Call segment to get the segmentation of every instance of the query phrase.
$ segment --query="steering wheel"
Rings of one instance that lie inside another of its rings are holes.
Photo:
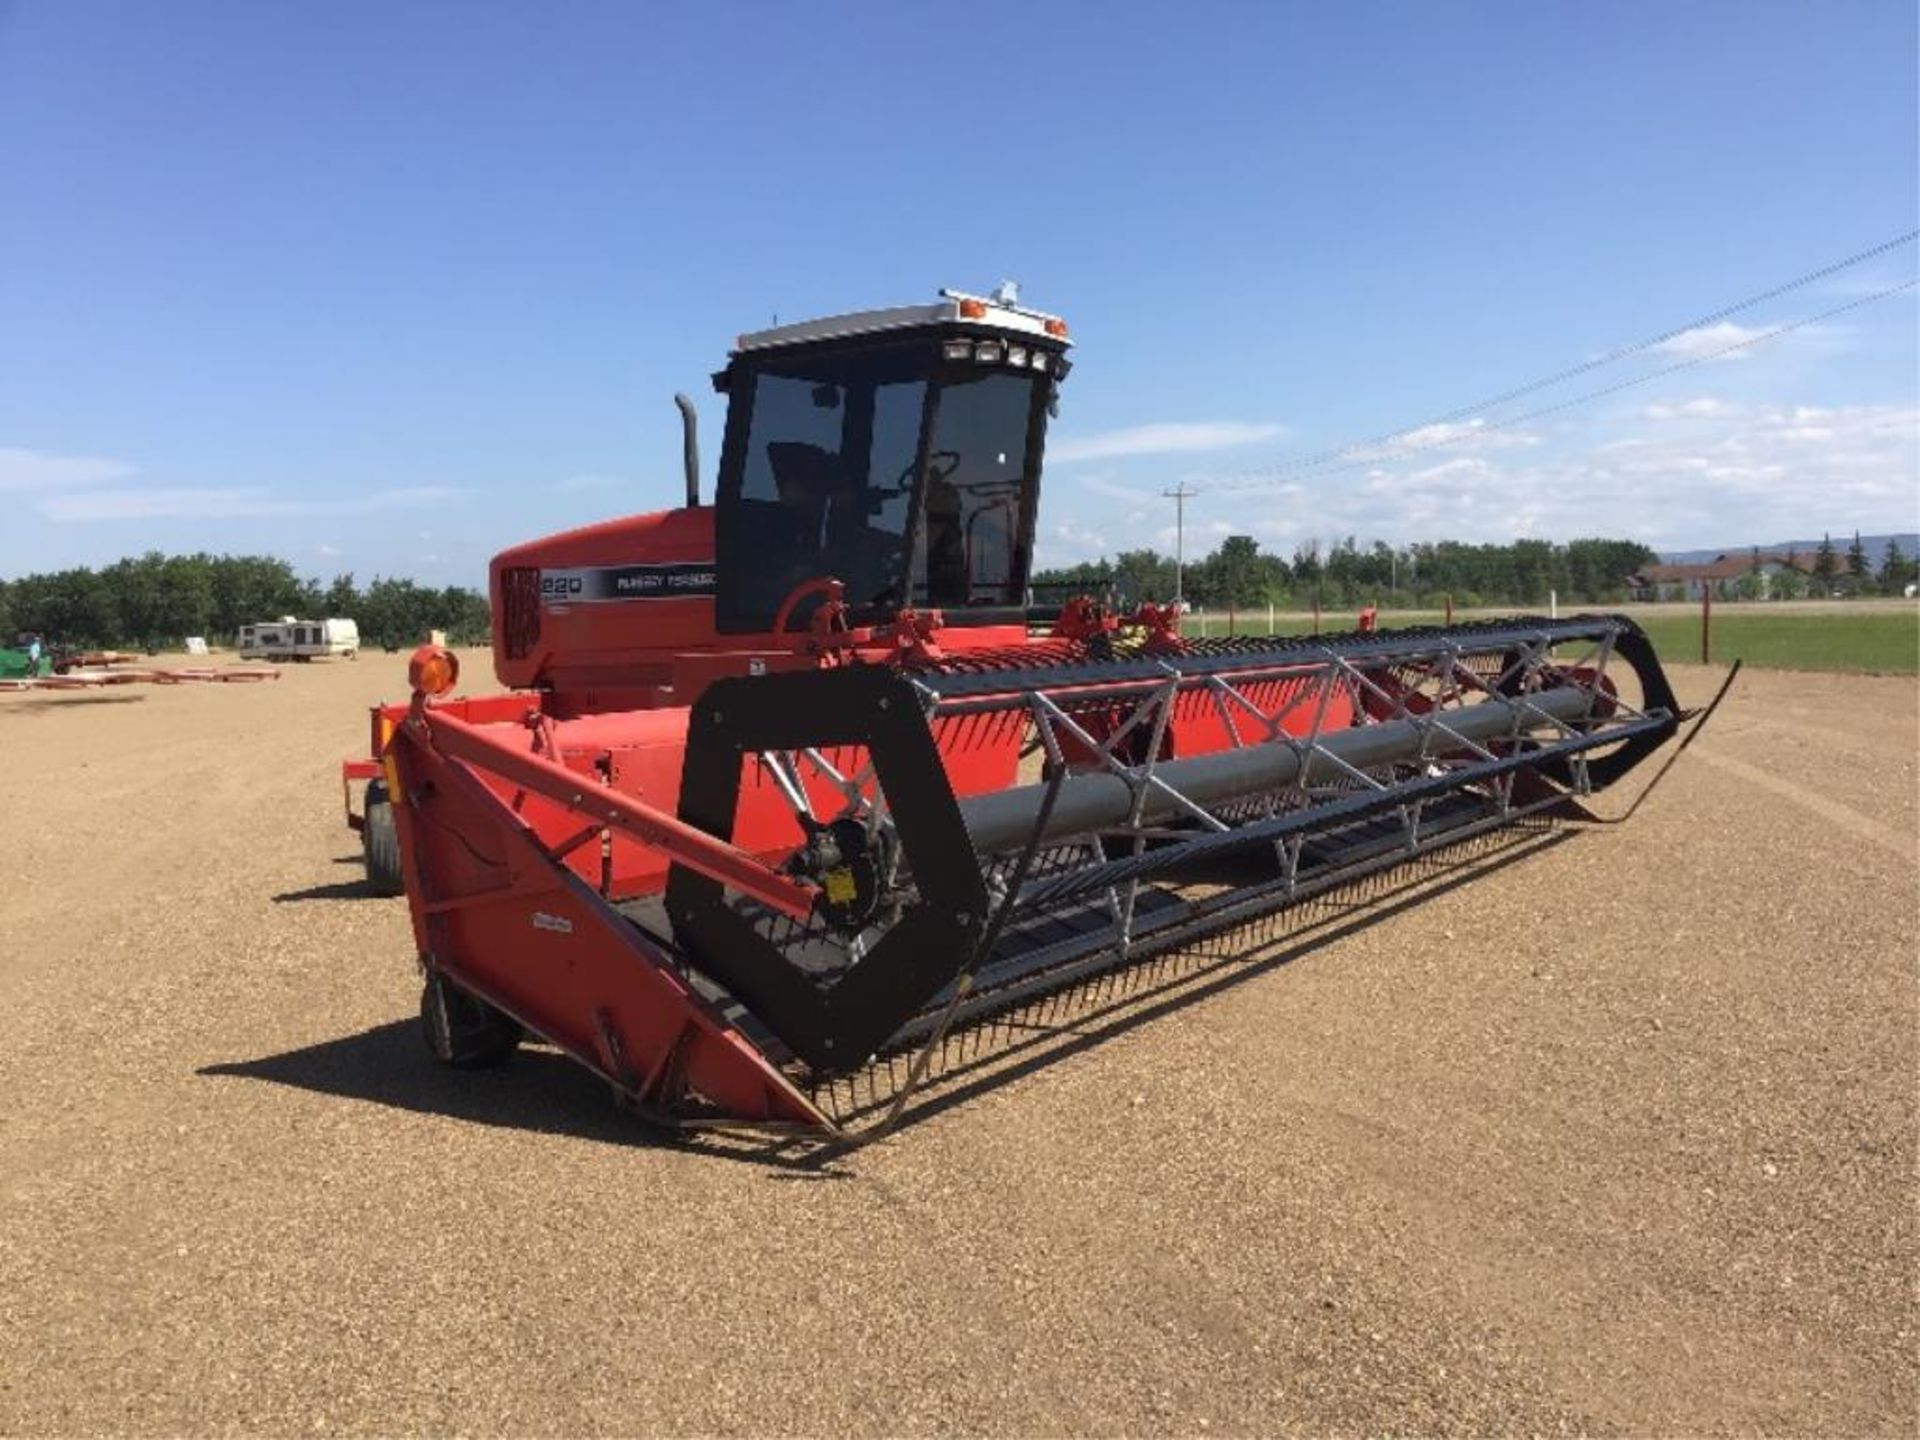
[[[958,451],[942,450],[929,453],[929,478],[945,480],[951,477],[958,469],[962,459]],[[891,487],[873,493],[884,498],[891,498],[910,493],[918,464],[917,458],[908,464]],[[937,466],[940,461],[946,461],[944,469]]]
[[[939,450],[928,453],[928,476],[930,480],[946,481],[959,469],[963,458],[959,452],[948,450]],[[881,500],[900,497],[911,493],[918,463],[917,459],[905,467],[892,488],[871,493]],[[898,588],[898,581],[891,581],[863,602],[869,606],[884,603],[894,597]],[[879,504],[875,503],[870,507],[877,512]]]

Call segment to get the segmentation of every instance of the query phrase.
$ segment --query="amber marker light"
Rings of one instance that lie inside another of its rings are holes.
[[[459,668],[457,658],[444,647],[425,643],[415,651],[409,661],[408,676],[411,687],[418,694],[429,696],[441,696],[452,690],[458,679]]]

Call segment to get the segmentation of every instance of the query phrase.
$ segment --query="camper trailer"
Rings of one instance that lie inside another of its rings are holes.
[[[238,631],[237,648],[241,657],[274,661],[306,661],[318,657],[343,656],[350,659],[356,656],[359,646],[357,624],[350,619],[303,620],[288,616],[277,621],[245,625]]]

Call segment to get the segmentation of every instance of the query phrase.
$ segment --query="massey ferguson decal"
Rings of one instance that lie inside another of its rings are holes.
[[[715,572],[712,560],[663,564],[549,569],[540,572],[539,591],[542,605],[549,607],[578,603],[691,598],[715,594]]]

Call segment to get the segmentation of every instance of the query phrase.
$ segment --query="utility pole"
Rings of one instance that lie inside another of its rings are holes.
[[[1200,493],[1181,482],[1174,489],[1161,492],[1164,497],[1174,499],[1176,503],[1176,587],[1174,601],[1176,613],[1180,610],[1183,599],[1184,540],[1184,502]]]

